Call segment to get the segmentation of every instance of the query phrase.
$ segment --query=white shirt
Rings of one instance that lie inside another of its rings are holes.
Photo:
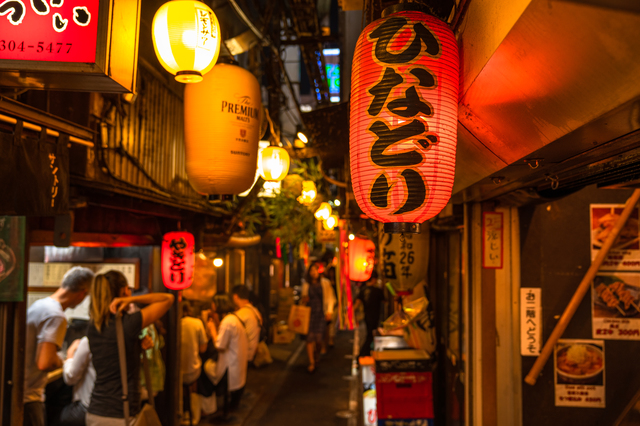
[[[230,391],[241,389],[245,385],[246,381],[248,358],[248,341],[247,334],[239,318],[232,314],[227,314],[221,321],[217,337],[214,344],[219,351],[219,356],[216,368],[216,378],[218,381],[223,377],[225,370],[228,370],[228,382]]]
[[[262,318],[258,310],[250,304],[247,304],[234,313],[243,321],[245,327],[248,339],[248,359],[253,361],[260,338]]]
[[[322,286],[323,292],[323,308],[325,316],[330,316],[333,314],[334,310],[337,300],[335,293],[330,281],[326,278],[320,276],[320,281]],[[301,294],[303,297],[308,296],[309,284],[305,281],[302,283]]]
[[[81,339],[73,358],[68,358],[63,365],[63,377],[65,384],[73,386],[73,401],[80,401],[88,409],[92,392],[94,387],[96,376],[96,372],[91,360],[91,354],[88,339],[86,336]]]
[[[55,344],[58,350],[62,348],[67,326],[67,321],[60,303],[49,296],[33,303],[27,312],[26,325],[25,359],[24,395],[23,402],[25,403],[45,400],[44,391],[47,381],[47,372],[38,369],[36,361],[37,348],[40,343],[47,342]]]
[[[183,317],[181,320],[181,368],[184,383],[190,383],[197,379],[200,374],[201,362],[199,351],[200,346],[206,344],[208,340],[202,321],[199,319],[191,317]]]

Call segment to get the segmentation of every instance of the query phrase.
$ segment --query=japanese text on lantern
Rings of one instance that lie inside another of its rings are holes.
[[[426,53],[433,57],[439,55],[441,50],[440,43],[428,27],[418,20],[412,24],[405,17],[399,16],[386,20],[367,36],[372,43],[374,61],[383,66],[379,81],[367,91],[373,96],[366,113],[371,119],[378,117],[367,130],[373,134],[375,139],[370,152],[370,160],[383,170],[376,177],[368,195],[373,205],[378,208],[387,208],[389,194],[393,185],[386,170],[395,169],[405,182],[407,195],[405,203],[392,214],[398,215],[414,211],[422,206],[427,198],[428,190],[425,180],[417,168],[424,160],[423,152],[428,151],[439,139],[437,134],[429,131],[427,118],[434,116],[433,104],[422,99],[418,89],[435,89],[437,85],[436,78],[428,68],[421,64],[415,64],[422,56],[422,44],[426,45]],[[391,153],[384,153],[388,148],[403,141],[413,143],[417,149]],[[397,53],[388,51],[393,38],[401,40],[414,40],[402,51]],[[405,83],[409,83],[403,95],[387,101],[395,87]],[[393,128],[379,115],[384,112],[388,112],[400,118],[390,124],[402,124]]]
[[[171,272],[170,277],[171,282],[177,284],[182,284],[185,280],[185,259],[187,244],[184,238],[172,239],[169,246],[171,251],[170,260],[171,263],[170,268]]]
[[[483,245],[482,249],[483,255],[483,268],[501,269],[503,266],[503,213],[499,212],[483,212],[483,221],[482,225],[483,235]]]
[[[520,299],[521,349],[521,356],[535,356],[540,354],[541,344],[541,288],[520,288]]]

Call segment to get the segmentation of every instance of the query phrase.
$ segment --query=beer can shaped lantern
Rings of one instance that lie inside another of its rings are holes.
[[[447,25],[436,18],[420,11],[404,10],[389,14],[367,26],[361,34],[356,46],[351,77],[350,124],[350,155],[351,177],[358,205],[368,217],[384,223],[385,232],[419,232],[420,224],[439,213],[449,200],[454,180],[458,99],[458,52],[455,37]]]
[[[184,95],[186,166],[189,181],[196,191],[203,194],[240,194],[251,187],[256,173],[261,111],[261,96],[259,83],[252,73],[238,66],[229,64],[217,64],[204,78],[200,84],[186,86]]]
[[[191,286],[193,278],[195,260],[194,243],[194,236],[188,232],[171,232],[164,235],[162,244],[161,261],[163,283],[168,289],[175,290],[182,290]]]

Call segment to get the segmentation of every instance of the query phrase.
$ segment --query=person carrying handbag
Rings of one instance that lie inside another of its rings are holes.
[[[141,330],[162,317],[170,308],[174,299],[173,295],[166,293],[153,293],[131,297],[126,279],[122,273],[114,271],[96,276],[93,284],[91,299],[91,319],[87,335],[96,374],[96,380],[86,418],[86,426],[130,426],[130,422],[124,423],[127,416],[134,420],[140,411],[140,399],[139,382],[141,345],[138,337]],[[116,315],[121,314],[123,351],[119,351]],[[144,308],[131,314],[124,312],[131,303],[147,304]],[[120,371],[122,366],[125,374]],[[119,360],[124,358],[124,364]]]

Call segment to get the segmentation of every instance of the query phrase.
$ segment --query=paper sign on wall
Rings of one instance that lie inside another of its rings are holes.
[[[520,298],[521,352],[521,356],[535,356],[540,354],[542,334],[541,295],[541,288],[520,288]]]
[[[605,363],[604,340],[585,340],[559,339],[555,346],[554,358],[555,406],[562,406],[605,408]]]
[[[640,265],[639,210],[635,207],[622,230],[602,263],[600,269],[607,270],[640,270]],[[613,228],[624,208],[624,204],[590,204],[590,219],[591,259],[594,260],[609,234]]]
[[[483,242],[482,248],[483,258],[483,268],[500,269],[503,267],[503,213],[499,212],[483,212],[483,220],[482,224]]]
[[[592,283],[592,326],[594,338],[614,340],[640,340],[640,274],[625,272],[599,272]]]

